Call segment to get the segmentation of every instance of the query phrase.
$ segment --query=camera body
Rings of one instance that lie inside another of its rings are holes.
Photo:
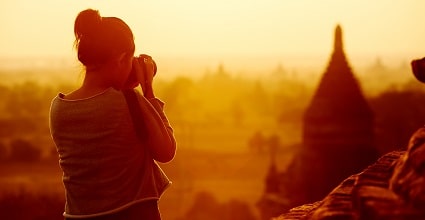
[[[146,74],[147,70],[147,65],[146,67],[145,59],[150,59],[152,60],[154,70],[153,75],[155,76],[157,71],[157,67],[155,61],[151,59],[152,58],[151,57],[145,54],[141,54],[141,55],[135,57],[132,59],[138,59],[139,62],[138,62],[143,73],[144,74]],[[127,88],[132,88],[136,87],[139,83],[137,77],[134,66],[132,66],[132,68],[126,82],[125,83],[124,87]]]
[[[134,59],[138,59],[141,66],[141,68],[143,72],[143,74],[146,74],[147,69],[146,64],[144,61],[144,59],[152,59],[153,64],[154,68],[154,72],[153,74],[155,77],[157,70],[157,66],[154,60],[148,55],[144,54],[140,54],[139,56],[132,58]],[[136,75],[134,67],[133,66],[130,75],[130,77],[132,77],[136,78],[135,74]]]
[[[416,59],[412,61],[411,62],[411,66],[413,74],[417,80],[418,80],[423,83],[425,83],[425,57],[420,59]]]

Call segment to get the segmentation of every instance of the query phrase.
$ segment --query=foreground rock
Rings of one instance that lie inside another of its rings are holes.
[[[275,220],[292,219],[394,219],[425,219],[425,210],[423,204],[421,190],[425,188],[423,180],[423,173],[419,172],[425,160],[414,163],[420,156],[422,151],[418,152],[419,147],[411,147],[413,143],[420,143],[414,141],[416,135],[414,135],[407,151],[397,151],[391,152],[383,156],[375,163],[368,167],[360,173],[351,176],[346,179],[322,200],[314,203],[300,206],[292,209],[287,213],[275,218]],[[404,184],[417,187],[413,191],[408,187],[400,187]],[[403,175],[396,174],[401,172]],[[421,145],[425,142],[422,140]]]

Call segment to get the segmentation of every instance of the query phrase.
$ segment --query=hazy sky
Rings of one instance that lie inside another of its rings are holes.
[[[73,56],[73,23],[78,12],[89,7],[100,10],[101,16],[118,16],[129,24],[136,37],[136,53],[148,53],[156,56],[201,57],[220,59],[224,57],[272,57],[322,55],[328,56],[331,50],[335,25],[339,23],[343,27],[345,50],[353,57],[360,56],[383,57],[398,57],[406,59],[425,55],[425,0],[419,0],[216,0],[212,1],[200,0],[48,0],[0,0],[0,57],[11,56]]]

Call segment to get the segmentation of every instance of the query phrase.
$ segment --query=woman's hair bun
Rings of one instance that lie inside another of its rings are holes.
[[[80,12],[77,17],[75,21],[74,28],[74,33],[76,38],[79,39],[83,36],[92,36],[92,35],[97,33],[100,28],[102,20],[102,18],[99,13],[99,11],[91,9],[87,9],[85,10]]]
[[[78,59],[86,66],[96,66],[104,63],[112,58],[120,56],[123,52],[128,53],[134,53],[134,38],[131,30],[125,22],[118,18],[114,17],[101,17],[99,11],[92,9],[87,9],[80,12],[77,16],[74,25],[74,30],[75,38],[74,45],[78,52]]]

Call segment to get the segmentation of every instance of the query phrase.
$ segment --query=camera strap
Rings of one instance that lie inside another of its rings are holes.
[[[134,128],[138,137],[141,142],[143,142],[147,140],[148,131],[147,126],[145,122],[142,117],[143,115],[136,92],[134,89],[127,89],[122,91],[125,97],[130,113],[134,126]]]

